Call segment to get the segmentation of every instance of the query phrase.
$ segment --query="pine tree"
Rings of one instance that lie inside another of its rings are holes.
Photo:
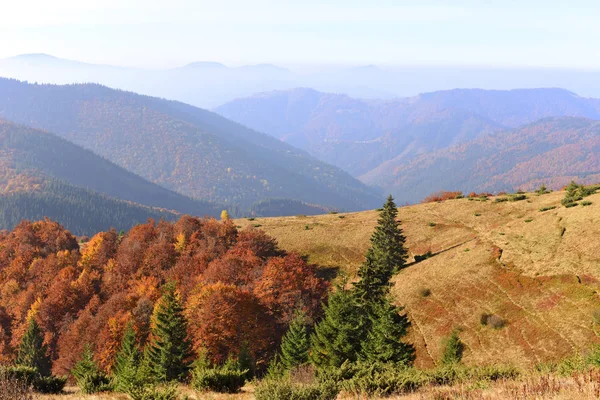
[[[441,361],[442,365],[450,365],[459,363],[462,359],[464,349],[464,345],[460,339],[459,335],[459,331],[455,329],[450,336],[446,341],[443,354]]]
[[[86,394],[95,393],[110,390],[110,379],[102,372],[93,358],[93,352],[90,345],[88,344],[84,347],[84,351],[80,359],[74,366],[71,371],[71,372],[82,392]]]
[[[180,298],[174,283],[170,283],[165,286],[164,293],[155,306],[152,318],[152,339],[148,353],[149,360],[155,379],[162,381],[184,381],[190,369],[191,347],[187,334],[187,322],[183,314],[183,309]]]
[[[382,301],[389,292],[390,286],[390,281],[394,274],[404,267],[407,256],[407,252],[404,246],[405,240],[397,218],[397,207],[390,195],[382,210],[374,233],[371,238],[371,246],[366,255],[366,259],[359,269],[358,274],[360,280],[355,283],[355,292],[360,303],[364,304]]]
[[[365,339],[362,344],[361,354],[360,358],[370,363],[380,362],[406,365],[410,365],[414,361],[415,355],[415,350],[413,345],[402,342],[402,339],[407,333],[410,323],[407,316],[399,313],[401,311],[388,300],[382,304],[376,305],[373,310],[374,312],[371,318],[370,329]]]
[[[43,344],[44,339],[42,331],[34,316],[30,316],[28,324],[28,327],[22,339],[18,350],[18,354],[15,363],[16,365],[29,367],[37,370],[40,375],[46,377],[51,376],[51,371],[52,363],[47,351],[47,346]]]
[[[120,391],[125,391],[130,387],[139,382],[138,373],[139,365],[141,358],[141,352],[136,340],[136,335],[132,324],[130,323],[127,327],[122,340],[119,352],[117,353],[113,370],[113,376],[115,384],[115,390]]]
[[[312,363],[318,368],[339,367],[347,360],[351,362],[356,361],[361,345],[361,335],[364,329],[362,325],[363,320],[359,315],[360,310],[351,292],[340,286],[330,295],[324,310],[324,317],[316,326],[311,338],[311,348],[309,357]]]
[[[310,360],[308,359],[310,343],[307,325],[306,316],[301,312],[297,312],[282,340],[281,347],[281,362],[285,369],[289,370],[306,363]]]

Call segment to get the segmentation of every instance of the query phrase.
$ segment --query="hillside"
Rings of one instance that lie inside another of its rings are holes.
[[[519,128],[498,133],[417,157],[408,162],[400,157],[388,161],[360,178],[367,183],[381,186],[401,199],[413,202],[419,201],[432,192],[439,190],[488,191],[513,191],[517,189],[532,190],[544,183],[555,189],[563,187],[573,179],[589,182],[596,182],[600,173],[600,161],[598,157],[600,146],[600,122],[588,119],[564,117],[547,119]]]
[[[568,356],[597,342],[598,327],[593,318],[599,306],[600,274],[597,267],[600,260],[600,252],[592,238],[600,235],[600,193],[586,198],[593,203],[587,207],[564,208],[560,204],[564,192],[555,192],[540,196],[529,194],[527,200],[512,202],[483,201],[462,199],[399,208],[399,214],[407,241],[411,264],[397,276],[394,292],[397,302],[404,305],[412,322],[411,338],[417,346],[417,366],[432,366],[441,354],[441,338],[457,327],[461,327],[461,338],[466,344],[464,362],[468,364],[493,364],[499,361],[527,366]],[[240,226],[254,225],[276,238],[282,248],[309,255],[309,260],[331,268],[341,268],[351,275],[362,261],[378,216],[375,210],[357,213],[304,217],[241,219],[235,222]],[[507,325],[499,329],[481,325],[482,314],[498,315]],[[431,251],[430,257],[414,264],[414,255],[423,255]],[[540,208],[552,206],[558,207],[541,213]]]
[[[0,194],[0,230],[11,230],[23,220],[37,221],[46,218],[58,221],[76,235],[92,235],[99,231],[105,231],[113,228],[119,231],[126,230],[151,218],[157,221],[162,219],[173,220],[181,216],[177,213],[163,209],[154,208],[109,197],[93,191],[74,186],[52,179],[39,180],[34,191],[19,191]]]
[[[96,155],[53,134],[0,120],[0,170],[4,172],[0,177],[0,193],[35,189],[24,177],[41,179],[48,177],[63,181],[71,185],[95,191],[116,198],[149,206],[173,210],[183,214],[218,216],[221,210],[218,206],[189,198],[156,185]]]
[[[323,161],[334,164],[356,176],[367,174],[384,162],[393,159],[404,162],[424,153],[439,150],[493,133],[509,127],[515,127],[549,117],[573,116],[600,119],[600,101],[595,99],[585,99],[563,89],[528,89],[504,91],[492,90],[460,89],[427,93],[405,99],[380,101],[354,99],[344,95],[323,93],[308,89],[295,89],[258,94],[248,98],[238,99],[218,107],[216,111],[222,115],[247,126],[267,133],[308,151]]]
[[[119,91],[96,85],[71,85],[67,86],[35,85],[0,78],[0,117],[52,132],[101,156],[150,181],[187,196],[247,208],[253,203],[268,198],[286,198],[348,210],[358,210],[372,207],[380,201],[380,195],[343,171],[323,163],[305,153],[268,136],[248,129],[210,112],[180,103]]]

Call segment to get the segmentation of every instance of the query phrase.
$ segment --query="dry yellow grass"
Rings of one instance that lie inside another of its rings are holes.
[[[560,204],[564,192],[555,192],[540,196],[528,194],[528,200],[497,203],[493,198],[488,201],[461,199],[403,207],[399,211],[411,258],[431,251],[434,255],[430,258],[410,266],[398,274],[393,292],[399,304],[405,305],[412,322],[411,339],[417,346],[417,366],[428,367],[435,365],[441,354],[441,340],[455,328],[461,329],[461,337],[466,345],[464,362],[468,364],[492,364],[500,362],[529,367],[538,362],[555,360],[586,349],[598,341],[598,329],[591,314],[600,307],[598,294],[600,274],[600,194],[587,198],[593,205],[585,207],[564,208]],[[244,219],[236,220],[236,225],[244,227],[257,225],[278,240],[282,248],[309,256],[310,261],[329,267],[337,267],[352,274],[362,261],[378,216],[376,210],[367,212],[300,217],[258,218],[253,221]],[[508,323],[503,329],[480,325],[481,313],[496,314]],[[430,289],[431,295],[423,297],[420,289]],[[540,212],[540,207],[557,206],[552,210]]]

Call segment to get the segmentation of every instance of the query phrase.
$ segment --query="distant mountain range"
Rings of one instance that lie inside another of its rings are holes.
[[[458,88],[502,89],[552,87],[562,87],[584,96],[600,97],[600,71],[590,71],[551,69],[501,69],[464,67],[388,66],[384,67],[372,65],[349,67],[328,67],[314,68],[309,72],[298,72],[270,64],[230,67],[210,60],[194,62],[176,68],[157,70],[100,65],[62,59],[44,54],[26,54],[0,60],[0,76],[41,83],[67,84],[72,83],[97,83],[124,90],[181,101],[199,107],[212,108],[237,98],[250,96],[258,92],[306,87],[325,92],[341,93],[360,98],[378,98],[391,99],[401,97],[414,96],[420,93]]]
[[[384,163],[361,178],[364,182],[384,187],[405,201],[416,202],[433,192],[442,190],[481,191],[513,191],[518,189],[529,191],[539,188],[543,183],[554,190],[563,187],[573,180],[583,183],[600,183],[600,121],[577,117],[561,117],[544,119],[523,127],[500,132],[434,152],[419,156],[407,162],[394,159]]]
[[[214,210],[209,207],[201,208],[187,196],[249,211],[254,203],[270,198],[291,199],[328,208],[351,210],[373,208],[381,202],[381,193],[361,183],[347,173],[317,160],[306,153],[271,137],[243,127],[211,112],[180,103],[114,90],[94,84],[58,86],[29,84],[7,79],[0,79],[0,117],[14,122],[49,131],[106,159],[121,167],[114,175],[123,175],[121,179],[133,179],[129,171],[151,182],[184,195],[173,199],[173,192],[165,191],[129,199],[122,193],[107,194],[149,205],[157,205],[195,214],[213,214]],[[105,181],[104,189],[97,187],[89,188],[105,192],[110,188],[123,186],[111,178],[103,181],[102,174],[93,172],[89,181],[99,185]],[[47,143],[47,151],[62,154],[63,150],[56,150],[56,144]],[[157,204],[155,200],[161,196],[170,200]],[[152,204],[146,199],[154,199]]]
[[[410,181],[418,169],[415,163],[427,165],[426,161],[436,157],[447,149],[471,147],[469,152],[460,153],[460,159],[478,160],[490,156],[472,143],[485,144],[514,134],[511,129],[538,121],[544,118],[565,116],[600,119],[600,100],[585,98],[563,89],[526,89],[506,91],[496,91],[459,89],[435,92],[399,100],[381,101],[355,99],[344,95],[323,93],[308,88],[263,93],[247,98],[235,100],[214,110],[222,115],[254,129],[262,131],[307,151],[326,162],[334,164],[360,178],[365,183],[378,186],[393,193],[402,201],[417,201],[438,188],[474,190],[482,187],[482,181],[465,179],[471,172],[465,165],[454,164],[440,169],[443,175],[431,169],[417,175],[419,185],[408,188],[399,183]],[[500,179],[484,186],[490,190],[496,188],[510,189],[518,185],[526,185],[527,181]],[[572,170],[569,164],[575,160],[565,159],[563,171],[553,171],[557,178],[555,182],[564,181],[558,177],[570,175],[577,176],[588,175],[582,170]],[[564,134],[563,125],[558,125],[548,133],[560,137]],[[462,177],[460,181],[444,178],[443,173]],[[532,150],[521,154],[522,161],[535,154]],[[551,180],[550,174],[538,177]],[[530,140],[537,141],[533,135]]]

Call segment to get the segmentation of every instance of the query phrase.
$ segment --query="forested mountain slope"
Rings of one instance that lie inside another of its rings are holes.
[[[323,160],[334,164],[358,176],[367,173],[387,160],[396,159],[406,161],[426,152],[438,150],[508,128],[530,123],[546,117],[573,116],[600,119],[600,100],[580,97],[563,89],[528,89],[504,91],[494,90],[460,89],[427,93],[404,99],[380,101],[354,99],[344,95],[318,92],[310,89],[296,89],[284,91],[274,91],[232,101],[217,108],[218,113],[252,128],[265,132],[310,152]]]
[[[120,166],[153,182],[185,195],[196,198],[249,208],[252,203],[268,198],[287,198],[349,210],[363,209],[373,207],[380,202],[380,194],[349,175],[267,135],[250,130],[210,112],[180,103],[114,90],[97,85],[35,85],[0,78],[0,117],[50,131],[104,157]]]
[[[417,157],[409,162],[399,158],[388,161],[362,177],[365,182],[382,186],[404,200],[414,202],[419,201],[432,192],[442,190],[483,191],[512,191],[518,189],[531,190],[545,184],[555,189],[565,186],[574,178],[590,183],[600,179],[600,121],[581,118],[564,117],[546,119],[523,127],[498,133]]]
[[[181,215],[168,210],[149,207],[108,197],[100,193],[74,186],[52,179],[42,179],[34,191],[21,191],[0,194],[0,230],[6,229],[11,230],[23,220],[33,221],[48,218],[59,221],[75,235],[92,235],[96,232],[113,228],[119,230],[126,230],[151,218],[155,220],[172,220],[177,218]]]
[[[29,176],[52,177],[72,185],[92,190],[113,197],[145,205],[172,210],[182,213],[203,216],[217,216],[221,209],[211,203],[195,200],[163,188],[144,179],[120,167],[97,155],[53,134],[0,120],[0,165],[4,176],[0,176],[0,192],[9,192],[21,189],[28,190],[33,188],[25,182],[10,178],[11,173],[17,173],[21,179],[25,176],[22,172],[27,171]]]

